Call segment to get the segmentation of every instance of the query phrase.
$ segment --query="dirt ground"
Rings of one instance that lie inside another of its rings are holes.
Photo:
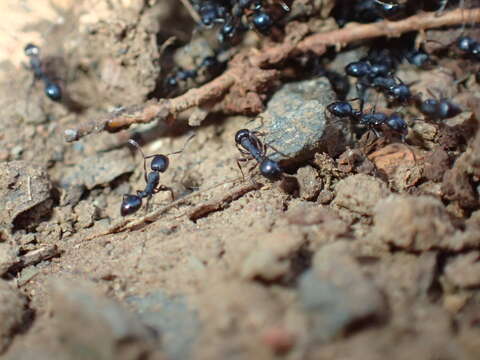
[[[20,1],[9,0],[0,2],[0,103],[0,358],[11,359],[434,359],[480,359],[480,130],[480,94],[471,60],[446,55],[435,69],[424,71],[402,68],[398,74],[405,82],[416,81],[411,89],[426,94],[426,88],[440,88],[466,111],[440,124],[426,121],[410,109],[409,132],[405,143],[362,137],[337,156],[319,152],[288,170],[288,178],[297,178],[292,189],[286,180],[271,182],[255,174],[256,182],[242,179],[235,160],[240,156],[233,140],[236,131],[247,126],[252,117],[214,113],[203,122],[183,153],[170,156],[170,167],[161,177],[161,183],[172,187],[179,205],[165,208],[171,201],[168,191],[158,193],[130,219],[142,220],[119,229],[121,196],[145,187],[141,154],[126,143],[132,137],[138,140],[146,154],[168,153],[181,149],[192,132],[185,124],[188,114],[179,117],[175,124],[153,123],[135,126],[117,133],[96,133],[71,144],[64,141],[64,131],[123,106],[141,104],[159,93],[159,80],[170,70],[162,68],[162,43],[172,36],[186,42],[194,28],[188,13],[178,1],[102,0]],[[41,81],[32,85],[32,72],[21,64],[27,61],[22,49],[28,41],[40,45],[44,61],[58,77],[66,96],[60,104],[43,95]],[[432,37],[446,35],[449,30],[430,31]]]

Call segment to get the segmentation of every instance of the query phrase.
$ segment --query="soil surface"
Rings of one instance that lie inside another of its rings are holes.
[[[64,131],[125,106],[139,105],[160,94],[165,97],[162,85],[175,64],[186,67],[198,64],[198,53],[209,52],[189,39],[195,24],[180,1],[101,0],[51,0],[0,1],[0,100],[0,358],[11,359],[415,359],[480,359],[480,130],[480,92],[473,60],[450,53],[439,55],[434,69],[421,70],[402,64],[397,75],[417,93],[440,92],[462,107],[461,115],[439,122],[428,121],[413,106],[404,109],[410,130],[404,141],[367,132],[360,136],[344,121],[327,117],[325,108],[335,97],[325,77],[305,79],[294,71],[301,61],[286,65],[268,98],[257,96],[266,106],[262,119],[212,111],[201,125],[192,129],[192,111],[169,123],[148,123],[115,133],[95,133],[71,144],[64,141]],[[267,142],[279,151],[270,150],[287,170],[282,180],[270,181],[259,175],[254,163],[242,164],[245,180],[236,164],[241,155],[233,139],[237,130],[265,125]],[[122,197],[145,187],[142,154],[127,141],[135,138],[145,154],[168,154],[182,149],[193,132],[194,136],[181,154],[170,155],[170,168],[160,176],[160,183],[172,188],[176,201],[173,207],[169,191],[160,191],[134,215],[120,217]],[[63,101],[53,102],[43,94],[43,82],[34,80],[22,48],[29,42],[39,45],[45,71],[62,85]],[[323,2],[318,18],[292,25],[290,36],[335,27],[329,16],[333,1],[296,1],[305,14]],[[362,46],[341,53],[330,66],[341,72],[346,63],[361,58],[367,48]],[[251,32],[240,46],[254,47],[272,40]],[[426,33],[448,44],[451,30],[444,28]],[[375,95],[379,110],[388,106]],[[478,31],[467,29],[471,36],[480,39]],[[173,47],[162,46],[174,35]]]

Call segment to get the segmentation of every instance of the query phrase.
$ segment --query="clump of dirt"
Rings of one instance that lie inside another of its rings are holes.
[[[479,197],[480,177],[479,86],[470,72],[474,68],[470,58],[449,56],[448,49],[437,48],[435,68],[419,70],[402,63],[398,75],[417,93],[427,94],[433,85],[462,107],[462,115],[439,122],[424,118],[414,106],[404,106],[409,132],[399,137],[360,129],[347,119],[333,118],[324,110],[334,97],[331,72],[367,54],[367,41],[335,56],[333,49],[326,54],[331,66],[294,47],[308,35],[338,28],[331,14],[335,1],[285,1],[290,10],[268,37],[250,32],[228,51],[212,50],[230,74],[228,92],[206,87],[189,94],[209,93],[209,102],[183,114],[112,133],[98,131],[73,143],[64,142],[64,130],[95,123],[107,113],[129,115],[125,108],[141,110],[159,94],[170,94],[164,81],[181,68],[200,65],[199,49],[190,42],[195,23],[181,1],[37,1],[50,10],[30,17],[18,7],[12,13],[21,25],[11,26],[21,40],[38,42],[45,66],[56,71],[65,96],[61,103],[48,100],[39,79],[31,88],[32,72],[18,65],[23,48],[0,68],[0,93],[5,105],[0,108],[0,352],[7,359],[81,359],[95,357],[106,359],[228,359],[232,358],[347,359],[477,359],[479,351],[480,223]],[[235,145],[235,133],[249,127],[265,145],[266,154],[280,161],[284,175],[276,182],[260,176],[255,160],[239,170],[241,155]],[[172,203],[169,191],[158,192],[133,215],[121,218],[120,209],[124,194],[136,195],[145,188],[145,171],[150,172],[151,154],[169,154],[169,169],[160,174],[160,184],[171,187],[176,200]],[[203,28],[193,34],[206,47],[217,41]],[[377,107],[391,113],[395,111],[381,98]],[[312,51],[323,54],[326,46],[317,42]],[[189,80],[171,94],[198,84]],[[435,36],[449,34],[449,29],[435,30]],[[351,81],[348,98],[354,97],[355,84]],[[162,101],[182,107],[174,97]],[[128,139],[135,139],[142,150],[128,144]],[[197,125],[194,139],[187,123]],[[250,115],[267,109],[256,121]]]

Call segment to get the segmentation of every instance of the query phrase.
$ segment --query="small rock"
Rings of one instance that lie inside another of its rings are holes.
[[[302,247],[305,243],[305,238],[301,233],[278,228],[273,232],[263,236],[260,247],[255,247],[246,257],[241,266],[240,272],[242,277],[246,279],[252,279],[256,278],[268,281],[278,280],[282,279],[287,280],[288,275],[291,275],[292,269],[292,262]]]
[[[335,190],[336,190],[336,196],[333,202],[336,206],[342,207],[361,215],[367,215],[369,216],[373,214],[373,209],[378,202],[389,194],[387,187],[381,180],[364,174],[359,174],[345,178],[337,183]]]
[[[51,183],[45,168],[25,161],[13,161],[6,163],[0,163],[0,224],[10,229],[14,227],[19,228],[23,228],[37,224],[46,215],[50,212],[52,207],[51,192]]]
[[[382,241],[409,251],[425,251],[434,248],[450,248],[450,239],[455,231],[448,214],[441,201],[427,196],[408,196],[392,195],[387,198],[380,201],[374,210],[374,226],[373,231],[376,237]]]
[[[480,285],[480,252],[477,251],[473,251],[464,255],[459,255],[447,264],[445,271],[445,277],[454,285],[463,288],[475,287]]]
[[[280,327],[275,327],[271,328],[268,328],[263,331],[261,335],[262,342],[275,354],[280,355],[285,354],[290,351],[293,347],[295,343],[295,336],[287,329]]]
[[[343,151],[348,140],[351,136],[343,121],[327,116],[325,110],[327,105],[335,100],[335,95],[328,80],[323,78],[286,84],[280,90],[276,92],[268,103],[266,111],[259,116],[259,120],[252,125],[252,127],[261,127],[261,131],[266,134],[264,140],[266,144],[271,144],[279,153],[273,152],[271,156],[274,160],[281,160],[286,164],[294,160],[299,161],[310,158],[312,153],[319,151],[335,156]]]
[[[75,225],[76,228],[79,229],[87,228],[93,225],[94,221],[98,218],[99,214],[99,209],[93,204],[89,201],[84,200],[80,202],[75,208],[75,212],[77,215],[77,221]]]
[[[300,279],[299,286],[299,296],[301,304],[311,320],[312,329],[314,338],[324,341],[330,340],[340,335],[346,335],[353,325],[371,325],[383,319],[386,313],[386,305],[382,295],[373,283],[363,275],[360,267],[349,251],[348,243],[340,241],[323,247],[315,254],[313,262],[313,269],[304,273]]]
[[[306,166],[301,168],[297,172],[297,178],[299,185],[300,197],[305,200],[315,200],[318,196],[323,187],[323,182],[318,173],[316,169],[311,166]]]
[[[161,334],[162,342],[162,347],[167,354],[169,359],[178,360],[190,358],[192,347],[200,330],[200,324],[196,314],[190,310],[184,298],[179,296],[173,298],[169,296],[161,290],[157,290],[148,295],[141,297],[130,297],[126,300],[138,311],[142,321]]]
[[[96,186],[108,184],[110,182],[121,175],[126,173],[133,172],[135,165],[132,160],[128,149],[120,149],[118,150],[111,151],[104,153],[99,153],[85,158],[73,167],[67,170],[67,172],[61,181],[62,187],[69,187],[73,185],[83,185],[90,190]]]
[[[15,332],[21,326],[24,319],[26,308],[26,300],[19,292],[19,291],[10,286],[6,281],[0,279],[0,354],[4,352],[10,343]]]
[[[455,166],[444,173],[442,185],[442,192],[444,197],[449,200],[458,202],[461,207],[466,208],[471,208],[473,209],[478,208],[478,198],[472,185],[472,181],[467,172],[467,167],[459,166]]]
[[[51,304],[54,315],[54,332],[52,336],[62,339],[62,356],[66,359],[79,359],[78,352],[82,348],[82,354],[96,354],[94,358],[103,359],[131,359],[150,358],[146,355],[154,351],[155,336],[135,316],[113,301],[101,295],[89,284],[81,282],[68,280],[57,280],[52,284],[51,295]]]
[[[317,202],[324,205],[328,204],[334,199],[335,195],[332,191],[328,190],[322,190],[319,194],[318,199],[317,197]]]
[[[445,173],[450,167],[450,158],[447,152],[441,148],[437,148],[426,156],[425,155],[424,176],[428,179],[437,182],[441,181]]]
[[[401,191],[413,186],[421,180],[422,176],[422,167],[416,165],[421,156],[422,155],[414,153],[414,149],[404,144],[394,143],[386,146],[369,155],[368,157],[374,164],[376,168],[387,176],[392,187],[396,190]]]
[[[48,119],[47,115],[40,105],[40,101],[32,100],[32,96],[28,97],[30,98],[25,97],[24,99],[17,99],[14,103],[15,109],[12,113],[14,117],[18,117],[19,120],[23,120],[28,124],[36,124],[34,125],[45,123]]]
[[[7,242],[0,242],[0,276],[4,275],[11,267],[17,260],[17,254],[18,252],[16,248],[9,243]]]

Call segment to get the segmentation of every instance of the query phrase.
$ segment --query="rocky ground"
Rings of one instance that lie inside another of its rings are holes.
[[[261,118],[213,113],[193,131],[186,123],[189,113],[172,124],[150,123],[112,134],[98,133],[71,144],[64,141],[64,130],[96,118],[121,106],[141,104],[158,90],[158,79],[165,75],[159,61],[162,42],[171,36],[184,40],[191,34],[189,15],[177,1],[26,1],[22,6],[11,0],[0,4],[2,23],[1,44],[10,51],[1,55],[0,170],[0,357],[7,359],[372,359],[478,359],[480,355],[480,231],[479,186],[480,173],[479,90],[470,60],[452,57],[440,58],[437,68],[426,71],[403,66],[398,73],[406,81],[415,80],[411,90],[426,93],[426,89],[438,88],[463,107],[463,113],[440,124],[427,121],[408,108],[409,133],[405,142],[365,135],[360,138],[345,121],[327,115],[325,108],[336,96],[325,77],[289,78],[271,94]],[[146,154],[168,153],[181,149],[192,132],[196,134],[182,154],[171,156],[170,168],[161,177],[161,182],[172,187],[179,202],[169,208],[169,192],[159,192],[148,205],[132,217],[140,221],[119,226],[122,195],[144,187],[142,157],[126,140],[136,138]],[[245,169],[247,180],[243,180],[236,164],[239,154],[233,139],[237,129],[260,127],[266,134],[265,142],[273,145],[288,174],[281,181],[271,182]],[[32,73],[22,66],[24,44],[32,41],[41,46],[42,55],[58,74],[66,96],[60,104],[44,96],[40,82],[31,87]],[[339,69],[366,50],[361,47],[341,53],[330,66]],[[179,20],[188,25],[178,29]]]

